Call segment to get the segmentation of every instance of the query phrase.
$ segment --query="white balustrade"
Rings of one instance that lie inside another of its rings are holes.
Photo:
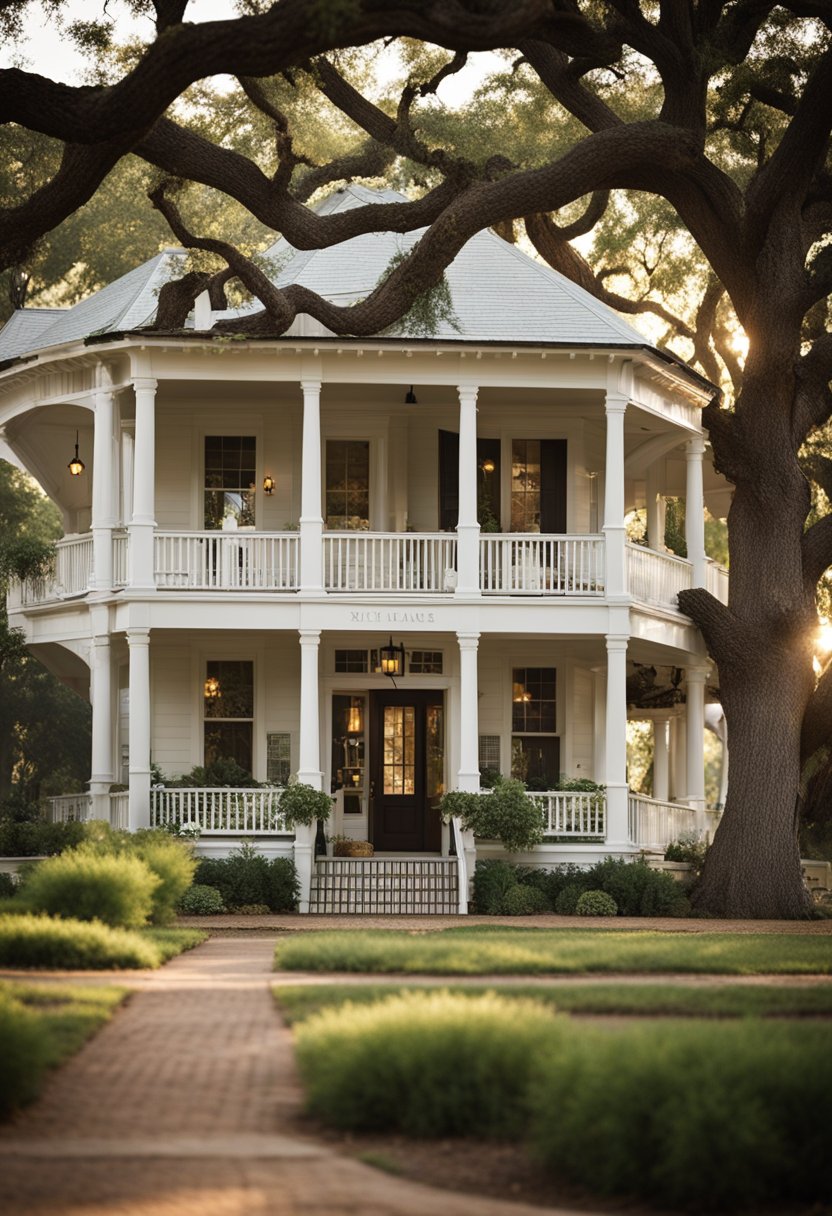
[[[49,818],[51,822],[85,821],[91,817],[92,799],[89,794],[77,793],[48,798]]]
[[[196,828],[200,834],[228,834],[241,835],[290,833],[278,807],[283,790],[279,788],[159,788],[151,788],[151,827]]]
[[[678,592],[692,587],[692,567],[690,562],[674,555],[659,552],[639,545],[629,543],[626,547],[630,596],[635,600],[665,607],[677,607]]]
[[[260,533],[204,531],[200,532],[157,532],[155,539],[155,566],[156,584],[159,589],[222,590],[293,590],[297,588],[299,552],[297,533]]]
[[[452,591],[456,584],[456,537],[446,534],[339,532],[324,534],[324,584],[327,591],[404,593]]]
[[[128,582],[128,536],[125,531],[113,532],[113,588],[124,588]]]
[[[716,598],[727,605],[728,601],[728,587],[729,573],[726,568],[712,561],[707,561],[706,566],[706,589]]]
[[[593,535],[488,534],[480,537],[480,584],[483,592],[496,594],[577,595],[604,596],[604,543],[602,537]]]
[[[526,795],[540,807],[544,818],[544,830],[546,835],[604,840],[606,833],[606,802],[603,792],[581,792],[554,790],[542,792],[530,792]]]
[[[118,830],[129,830],[129,791],[124,791],[110,792],[110,823],[112,828]]]
[[[66,597],[83,594],[87,591],[92,570],[93,552],[93,543],[91,533],[58,541],[56,545],[55,578],[61,595]]]
[[[630,793],[629,798],[629,833],[631,842],[643,848],[664,850],[668,844],[682,837],[697,834],[697,815],[695,809],[683,804],[661,801],[639,794]]]

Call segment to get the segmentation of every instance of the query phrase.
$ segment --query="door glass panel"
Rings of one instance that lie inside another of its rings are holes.
[[[365,732],[366,710],[364,697],[356,695],[334,695],[332,699],[332,769],[331,788],[333,793],[340,788],[361,792],[364,786],[365,752]]]
[[[369,515],[370,469],[368,441],[345,440],[329,440],[326,444],[326,478],[325,501],[326,527],[331,530],[368,530],[370,525]]]
[[[439,799],[444,792],[444,720],[443,705],[428,705],[426,712],[426,795],[428,799]]]
[[[413,795],[415,791],[415,712],[414,706],[385,706],[383,721],[383,795]]]

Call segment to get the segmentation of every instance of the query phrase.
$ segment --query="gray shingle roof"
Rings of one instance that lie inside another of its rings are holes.
[[[551,343],[598,346],[645,345],[645,336],[580,287],[487,230],[476,234],[462,249],[446,272],[457,329],[448,320],[440,321],[433,337],[450,341]],[[152,322],[160,285],[181,271],[182,250],[166,250],[68,310],[23,310],[15,314],[0,334],[0,360],[93,335],[135,330]],[[281,237],[265,254],[276,261],[278,286],[299,283],[342,305],[363,299],[374,288],[396,254],[409,251],[422,236],[423,230],[407,234],[370,233],[325,249],[298,252]],[[350,185],[330,195],[317,209],[327,214],[371,203],[403,201],[404,196],[389,190],[372,190],[359,185]],[[241,315],[260,308],[258,304],[222,315]],[[298,318],[289,333],[303,333],[303,321]],[[400,327],[393,334],[406,334],[408,329]]]

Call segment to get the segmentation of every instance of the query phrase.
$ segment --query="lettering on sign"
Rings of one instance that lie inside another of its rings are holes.
[[[431,624],[435,622],[435,612],[425,610],[350,610],[349,618],[351,623],[361,624],[388,625],[417,624]]]

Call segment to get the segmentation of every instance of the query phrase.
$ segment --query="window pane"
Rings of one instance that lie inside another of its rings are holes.
[[[388,795],[413,795],[415,791],[415,711],[413,706],[385,706],[383,724],[383,794]]]
[[[231,759],[248,772],[252,771],[252,750],[253,724],[249,722],[205,722],[204,727],[204,762],[207,767],[221,759]]]
[[[254,708],[253,665],[251,661],[209,661],[206,666],[205,703],[205,717],[217,719],[240,719],[253,718]]]
[[[552,736],[513,736],[512,741],[512,776],[521,780],[532,790],[546,790],[554,788],[557,784],[559,773],[559,738]]]
[[[541,445],[539,440],[512,440],[511,498],[511,532],[540,532]]]
[[[369,441],[339,440],[328,440],[326,446],[326,476],[325,499],[326,525],[328,529],[341,530],[365,530],[369,528]]]
[[[512,730],[517,731],[542,731],[555,733],[556,727],[556,670],[552,668],[513,668],[512,689]]]
[[[255,526],[256,440],[253,436],[206,436],[204,443],[205,467],[204,528],[209,529],[220,529],[225,518],[231,517],[242,527]]]

